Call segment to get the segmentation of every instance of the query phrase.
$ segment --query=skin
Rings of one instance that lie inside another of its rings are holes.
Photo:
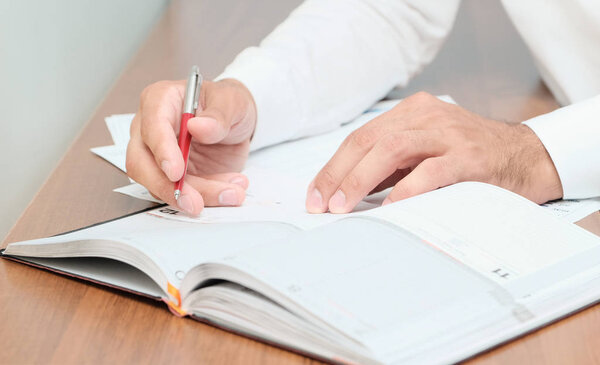
[[[562,188],[559,177],[550,157],[539,139],[526,125],[510,124],[485,118],[458,106],[446,103],[422,91],[406,99],[395,107],[351,133],[307,188],[306,210],[311,213],[348,213],[369,193],[394,186],[384,205],[462,181],[477,181],[489,183],[511,190],[537,203],[541,203],[562,197]],[[177,143],[185,81],[163,81],[147,86],[140,98],[140,106],[131,126],[131,138],[127,152],[127,171],[132,178],[147,187],[154,196],[195,216],[206,206],[238,206],[244,202],[248,179],[239,173],[248,157],[249,144],[256,125],[257,115],[253,97],[246,87],[237,80],[228,79],[217,82],[204,82],[201,90],[199,111],[188,123],[192,141],[185,183],[179,201],[174,201],[173,184],[183,176],[184,162]]]
[[[229,79],[216,82],[205,81],[202,86],[199,107],[195,117],[188,120],[188,129],[192,137],[186,177],[180,198],[176,201],[173,194],[175,182],[182,177],[184,170],[184,162],[177,141],[185,87],[185,80],[173,81],[162,81],[148,86],[141,94],[139,108],[132,123],[130,133],[131,137],[127,151],[126,166],[129,176],[146,187],[156,197],[193,215],[198,215],[205,206],[237,206],[243,203],[249,182],[245,176],[239,173],[248,157],[250,139],[256,125],[256,110],[253,99],[246,87],[238,81]]]
[[[307,194],[306,207],[310,213],[346,213],[351,211],[359,201],[372,191],[394,186],[383,204],[387,204],[456,183],[464,181],[478,181],[493,184],[515,192],[537,203],[542,203],[562,197],[563,193],[559,177],[550,157],[539,139],[526,125],[506,123],[484,118],[458,106],[444,102],[427,93],[421,92],[407,98],[391,110],[369,122],[349,135],[309,186]]]

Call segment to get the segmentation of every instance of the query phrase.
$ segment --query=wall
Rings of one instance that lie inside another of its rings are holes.
[[[65,151],[145,37],[166,6],[167,0],[54,0],[44,1],[22,0],[0,0],[0,238],[4,237]]]

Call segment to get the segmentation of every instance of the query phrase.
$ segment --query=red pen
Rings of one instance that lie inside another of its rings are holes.
[[[191,70],[190,75],[187,82],[180,126],[178,144],[183,156],[184,162],[184,172],[180,180],[175,183],[174,194],[176,201],[180,197],[187,169],[191,137],[188,131],[187,123],[190,118],[194,117],[198,106],[199,94],[202,83],[202,76],[200,75],[198,66],[193,66]]]

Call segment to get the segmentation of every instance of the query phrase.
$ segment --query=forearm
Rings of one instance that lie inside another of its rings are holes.
[[[352,119],[373,103],[384,96],[396,85],[403,85],[432,59],[452,25],[458,1],[375,1],[309,0],[304,3],[256,47],[245,49],[219,78],[235,78],[245,84],[253,95],[257,106],[258,122],[252,145],[253,149],[304,136],[324,132]]]

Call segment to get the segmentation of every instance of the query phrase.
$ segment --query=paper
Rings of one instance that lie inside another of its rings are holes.
[[[275,290],[270,297],[304,318],[319,318],[365,345],[384,363],[409,363],[416,352],[432,357],[416,363],[452,363],[447,354],[460,349],[486,348],[481,340],[500,342],[510,328],[519,334],[527,322],[533,328],[555,311],[557,306],[544,307],[545,312],[534,312],[539,307],[523,305],[523,301],[545,305],[561,284],[598,265],[600,244],[597,237],[573,225],[560,222],[526,199],[493,186],[479,183],[461,183],[365,213],[391,221],[392,225],[366,219],[347,219],[280,241],[252,248],[221,261],[259,279]],[[409,223],[414,237],[402,229]],[[446,354],[443,362],[436,354]],[[449,255],[441,255],[435,250],[441,250]],[[431,233],[420,237],[420,231]],[[457,264],[455,260],[471,268]]]
[[[574,225],[555,224],[556,228],[550,229],[550,225],[558,219],[534,203],[522,197],[492,185],[474,182],[464,182],[361,214],[386,220],[415,234],[446,253],[451,257],[471,267],[492,279],[501,283],[529,274],[591,248],[598,244],[598,238]],[[511,227],[508,232],[505,227]]]
[[[145,200],[157,203],[164,203],[164,202],[153,197],[147,189],[139,183],[134,183],[129,185],[114,189],[113,191],[116,192],[133,197],[138,199]]]
[[[307,229],[342,218],[346,215],[323,214],[317,215],[307,213],[304,204],[306,189],[311,180],[318,171],[333,154],[343,140],[349,133],[392,107],[400,101],[396,100],[378,103],[373,107],[374,111],[368,111],[353,121],[329,133],[282,144],[255,152],[250,155],[243,173],[248,177],[250,183],[244,204],[240,207],[205,207],[200,216],[194,217],[185,214],[172,207],[168,209],[154,211],[150,213],[165,218],[188,222],[205,223],[243,222],[254,221],[269,221],[287,223],[303,229]],[[107,146],[92,149],[93,152],[125,171],[125,150],[118,146]],[[140,199],[157,202],[141,184],[133,184],[113,190]],[[367,198],[356,207],[355,212],[379,207],[385,196],[381,193]],[[126,124],[127,118],[132,118],[132,115],[127,115],[119,121],[121,126]],[[118,125],[114,115],[106,125]]]
[[[328,133],[281,144],[251,153],[243,173],[247,175],[250,182],[245,203],[242,207],[233,209],[229,207],[205,208],[200,217],[177,216],[177,219],[207,223],[212,222],[262,220],[273,220],[290,222],[294,219],[302,221],[301,226],[312,226],[315,219],[304,212],[304,202],[306,189],[310,182],[326,162],[334,153],[347,135],[372,119],[396,106],[402,100],[386,100],[377,103],[356,119]],[[105,119],[107,126],[116,145],[93,148],[93,152],[105,159],[125,172],[126,146],[129,139],[129,130],[134,114],[111,115]],[[544,204],[544,208],[561,219],[571,222],[576,222],[592,212],[600,209],[600,198],[594,199],[560,201]],[[115,189],[117,192],[141,199],[157,202],[142,185],[135,184]],[[355,211],[367,209],[380,205],[382,194],[375,198],[368,197]],[[449,96],[441,96],[440,99],[450,103],[455,103]]]
[[[115,145],[127,145],[131,136],[129,132],[132,120],[135,114],[121,114],[119,115],[112,115],[105,118],[105,122]]]
[[[111,163],[122,171],[126,173],[126,153],[127,147],[130,137],[129,131],[132,120],[135,114],[124,114],[120,115],[113,115],[105,118],[105,122],[115,144],[113,145],[91,148],[91,151],[100,157]],[[133,179],[129,178],[130,182],[134,182]],[[139,197],[141,199],[145,198]]]
[[[112,145],[108,146],[97,147],[91,148],[91,151],[100,157],[111,163],[122,171],[126,173],[126,155],[127,145]]]
[[[347,216],[366,210],[379,207],[386,195],[380,193],[370,196],[359,204],[352,214],[311,214],[306,212],[304,204],[306,185],[285,175],[257,168],[250,168],[245,170],[251,184],[247,191],[246,199],[241,207],[205,207],[199,216],[193,217],[181,212],[176,207],[170,207],[165,209],[150,211],[149,214],[175,220],[198,223],[259,222],[257,221],[279,222],[289,224],[302,229],[307,229],[338,220]]]
[[[590,199],[566,200],[560,200],[547,203],[542,205],[545,208],[554,215],[564,220],[574,223],[584,218],[592,213],[600,210],[600,198],[592,198]]]
[[[306,188],[319,170],[333,154],[347,135],[357,128],[384,112],[383,108],[378,107],[376,111],[365,113],[353,121],[329,133],[280,144],[273,147],[254,152],[250,155],[243,173],[248,177],[250,184],[246,192],[246,199],[241,207],[205,207],[199,216],[193,217],[178,211],[177,207],[172,207],[167,210],[158,210],[151,213],[165,218],[188,222],[211,223],[266,221],[287,223],[303,229],[308,229],[343,218],[348,215],[330,214],[308,214],[305,209]],[[385,192],[368,197],[357,205],[353,213],[379,207],[385,197]],[[142,199],[151,197],[143,187],[130,185],[129,187],[118,188],[118,192]],[[388,102],[389,107],[393,107],[398,101],[392,103]]]

